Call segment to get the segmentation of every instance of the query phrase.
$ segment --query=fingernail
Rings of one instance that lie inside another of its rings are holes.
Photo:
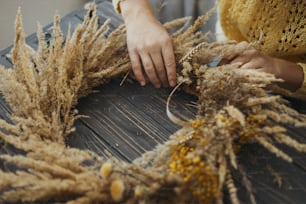
[[[145,86],[146,82],[145,84],[145,81],[140,81],[140,85],[143,86]]]
[[[174,80],[170,80],[169,84],[170,84],[171,87],[174,87],[176,84]]]

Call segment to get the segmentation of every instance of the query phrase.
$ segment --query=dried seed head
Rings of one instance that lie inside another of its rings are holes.
[[[76,127],[72,127],[70,130],[71,133],[76,131]]]
[[[117,180],[113,181],[110,188],[111,196],[114,201],[118,202],[122,200],[125,189],[124,182],[121,180]]]
[[[135,197],[142,197],[144,191],[143,187],[139,186],[136,186],[134,192]]]
[[[111,174],[113,169],[112,168],[112,164],[108,162],[105,163],[101,166],[100,173],[103,178],[108,178],[110,174]]]

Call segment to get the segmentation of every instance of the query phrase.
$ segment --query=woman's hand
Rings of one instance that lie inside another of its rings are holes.
[[[254,69],[275,75],[276,78],[284,79],[284,82],[279,84],[282,87],[294,91],[301,87],[304,79],[304,74],[302,68],[298,64],[285,60],[273,57],[266,55],[259,51],[254,48],[250,48],[245,51],[239,55],[234,57],[233,59],[227,60],[227,63],[232,64],[238,64],[241,69]],[[245,46],[246,42],[242,42],[236,46]]]
[[[168,33],[161,24],[155,17],[147,0],[127,0],[121,2],[120,6],[127,30],[127,42],[129,54],[131,61],[134,74],[136,78],[143,87],[146,83],[145,75],[157,89],[162,86],[166,87],[170,85],[172,87],[176,85],[176,70],[174,54],[170,37]]]

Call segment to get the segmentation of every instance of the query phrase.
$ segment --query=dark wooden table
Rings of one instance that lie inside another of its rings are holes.
[[[100,155],[106,157],[106,151],[117,157],[127,161],[131,161],[139,156],[146,151],[154,148],[157,144],[165,142],[170,135],[180,128],[169,120],[166,115],[166,101],[171,89],[155,89],[151,86],[141,87],[136,83],[126,83],[122,86],[119,85],[120,80],[115,80],[110,83],[97,88],[98,92],[80,100],[78,107],[81,114],[87,115],[90,117],[81,119],[76,122],[77,131],[68,138],[67,144],[71,146],[94,151]],[[306,204],[306,155],[298,153],[289,149],[290,154],[294,159],[294,163],[287,163],[271,154],[266,150],[258,145],[246,145],[238,155],[239,161],[244,167],[252,183],[257,203],[262,204]],[[174,97],[171,108],[175,113],[190,117],[194,115],[195,109],[189,105],[197,99],[187,94],[178,92]],[[96,1],[99,6],[98,14],[100,24],[110,17],[111,21],[110,28],[113,29],[122,23],[121,17],[115,13],[110,2],[104,1]],[[61,27],[64,34],[67,33],[68,24],[70,23],[73,30],[79,23],[81,23],[85,14],[85,10],[81,8],[62,18]],[[239,189],[239,196],[242,203],[250,203],[244,188],[241,184],[241,177],[236,177],[235,181]],[[11,61],[6,57],[12,47],[8,47],[0,52],[0,63],[8,67],[12,67]],[[299,129],[292,129],[289,133],[306,143],[305,132]],[[6,119],[6,113],[10,110],[2,98],[0,101],[0,117]],[[35,33],[26,38],[28,44],[34,48],[37,48],[37,39]],[[303,103],[299,101],[292,101],[292,106],[300,111],[304,111]],[[51,35],[52,31],[52,23],[44,28],[47,37]],[[225,196],[225,203],[229,202],[226,194]]]

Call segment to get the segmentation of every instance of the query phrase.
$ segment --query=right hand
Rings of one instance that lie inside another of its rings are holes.
[[[121,9],[123,17],[124,18],[127,30],[127,44],[134,74],[136,78],[143,87],[146,83],[145,75],[157,89],[162,86],[166,87],[171,86],[176,86],[176,70],[174,54],[171,39],[168,33],[158,20],[155,18],[153,13],[147,0],[126,0],[121,3]]]

